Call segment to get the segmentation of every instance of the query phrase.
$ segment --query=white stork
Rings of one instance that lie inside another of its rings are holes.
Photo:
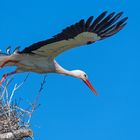
[[[70,71],[65,69],[57,63],[54,59],[56,57],[63,52],[69,49],[84,45],[91,44],[99,40],[101,40],[111,36],[115,34],[121,30],[126,24],[126,19],[127,21],[128,17],[126,17],[120,20],[117,20],[122,16],[123,12],[116,14],[113,12],[106,16],[107,12],[106,10],[105,12],[101,13],[93,22],[93,16],[90,16],[86,21],[83,19],[76,23],[68,27],[58,34],[49,39],[33,44],[28,47],[27,47],[21,51],[20,52],[18,47],[15,50],[11,55],[9,46],[6,50],[6,53],[4,53],[0,52],[0,68],[2,68],[8,66],[15,66],[17,67],[15,71],[5,74],[3,76],[0,82],[1,85],[2,83],[7,76],[18,73],[25,72],[34,72],[43,74],[44,73],[55,73],[62,74],[75,77],[80,79],[84,81],[89,88],[93,91],[95,95],[97,95],[96,91],[90,82],[89,82],[87,74],[83,71],[79,70],[74,70]]]

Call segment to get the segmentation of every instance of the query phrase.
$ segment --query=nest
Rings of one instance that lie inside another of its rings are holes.
[[[30,107],[29,105],[28,109],[25,109],[21,107],[20,107],[19,103],[16,103],[16,101],[13,101],[13,97],[15,93],[15,91],[21,87],[25,82],[28,76],[28,74],[21,84],[16,84],[11,92],[8,92],[8,88],[10,81],[6,81],[6,83],[3,87],[3,85],[1,85],[0,90],[0,140],[23,140],[26,138],[32,138],[33,140],[33,133],[31,129],[29,129],[30,125],[30,123],[33,113],[38,106],[37,107],[37,102],[40,95],[46,82],[46,76],[44,76],[44,78],[42,82],[39,90],[33,103],[30,103]]]
[[[0,95],[0,140],[22,140],[29,137],[33,138],[33,133],[31,129],[29,129],[31,116],[32,116],[33,110],[30,112],[29,110],[25,110],[18,105],[17,103],[12,101],[13,96],[15,92],[23,83],[19,85],[16,84],[12,92],[10,94],[8,91],[8,82],[5,84],[7,85],[1,86]],[[23,118],[27,117],[26,118],[28,117],[28,121],[23,119]]]
[[[4,102],[0,101],[0,134],[7,133],[12,131],[19,130],[21,128],[19,124],[19,118],[17,116],[17,112],[15,108],[14,107],[10,108],[8,108],[10,107],[4,104],[2,103]]]

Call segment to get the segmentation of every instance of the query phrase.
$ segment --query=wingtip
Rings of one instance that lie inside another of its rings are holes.
[[[101,13],[102,15],[103,13],[106,14],[109,12],[106,10]]]
[[[99,16],[103,15],[102,16],[102,17],[107,16],[105,15],[109,12],[107,11],[103,11]]]
[[[91,17],[90,15],[88,19],[93,19],[94,16],[91,15]]]
[[[128,20],[128,16],[124,18],[126,19],[127,20]]]
[[[122,11],[121,11],[117,14],[122,15],[125,13]]]

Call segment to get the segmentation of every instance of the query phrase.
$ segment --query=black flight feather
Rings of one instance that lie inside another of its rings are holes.
[[[60,41],[65,40],[73,39],[74,38],[81,33],[86,32],[92,33],[96,33],[100,38],[100,40],[104,39],[113,35],[120,31],[126,24],[126,19],[127,21],[128,17],[126,17],[118,21],[121,16],[122,16],[123,12],[121,12],[115,15],[115,12],[113,12],[107,16],[106,17],[107,11],[106,11],[102,13],[92,22],[93,18],[93,16],[90,16],[86,21],[83,19],[82,19],[78,22],[66,28],[60,33],[56,35],[49,39],[35,43],[30,46],[25,48],[23,51],[19,52],[20,53],[33,53],[33,51],[34,51],[48,44],[49,44]],[[90,44],[94,42],[92,42],[87,42],[87,44]]]

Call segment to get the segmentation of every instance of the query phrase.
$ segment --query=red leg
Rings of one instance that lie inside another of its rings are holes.
[[[14,71],[3,75],[1,81],[0,82],[0,86],[2,84],[5,79],[9,76],[13,74],[16,74],[18,72],[16,70]]]
[[[14,63],[18,63],[18,61],[14,60],[8,60],[4,62],[0,65],[0,69],[4,67],[7,63],[11,62]]]

